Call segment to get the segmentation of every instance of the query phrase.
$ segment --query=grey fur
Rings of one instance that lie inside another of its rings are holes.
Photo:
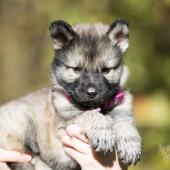
[[[55,56],[51,66],[52,82],[52,87],[45,88],[32,93],[26,96],[8,103],[0,107],[0,132],[1,136],[0,143],[1,148],[10,149],[29,150],[33,155],[33,160],[27,164],[11,164],[10,166],[15,170],[40,170],[75,170],[80,169],[79,165],[71,158],[65,154],[61,140],[62,137],[65,133],[65,128],[70,124],[75,123],[79,125],[88,138],[92,146],[96,151],[105,154],[116,150],[123,163],[127,165],[134,164],[140,159],[141,151],[141,139],[135,126],[132,109],[132,97],[129,92],[125,92],[124,102],[107,111],[100,113],[95,109],[87,109],[81,107],[81,103],[88,101],[88,97],[83,97],[85,92],[78,91],[78,95],[79,103],[76,98],[74,102],[67,99],[67,92],[74,92],[74,86],[70,91],[70,87],[74,85],[77,87],[76,80],[82,81],[83,86],[94,86],[99,99],[91,100],[94,108],[104,101],[107,97],[106,93],[111,93],[106,89],[113,84],[118,84],[119,88],[124,88],[128,74],[127,66],[123,62],[123,56],[128,46],[128,29],[127,22],[121,21],[116,21],[110,27],[102,24],[88,25],[77,25],[73,28],[67,23],[63,21],[54,21],[50,27],[52,40],[55,51]],[[109,66],[109,72],[106,70]],[[103,85],[104,81],[107,85]]]
[[[25,144],[25,148],[29,151],[34,153],[35,154],[39,154],[39,149],[37,143],[36,134],[36,130],[35,125],[32,119],[28,119],[28,121],[25,131],[25,140],[24,138]]]

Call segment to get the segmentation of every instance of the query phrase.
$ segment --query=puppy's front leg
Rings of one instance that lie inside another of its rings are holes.
[[[111,118],[103,115],[96,110],[90,110],[92,111],[87,111],[82,114],[76,121],[79,125],[84,131],[87,136],[88,140],[89,138],[90,143],[95,150],[99,152],[105,152],[103,153],[111,152],[113,151],[115,142],[115,134],[113,128],[113,122]]]
[[[114,121],[114,125],[113,127],[115,131],[116,135],[116,149],[118,153],[119,158],[121,159],[124,164],[128,165],[135,164],[140,160],[141,152],[141,138],[138,132],[132,117],[126,115],[131,115],[127,112],[122,110],[123,111],[113,113],[114,116],[115,114]],[[125,115],[123,116],[121,118],[121,115]]]

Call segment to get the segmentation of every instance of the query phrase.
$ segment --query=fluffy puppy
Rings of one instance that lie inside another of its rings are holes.
[[[126,165],[134,164],[140,159],[141,151],[141,139],[135,126],[132,108],[132,97],[130,93],[124,89],[128,74],[128,69],[124,62],[124,54],[128,46],[128,39],[129,35],[128,22],[124,20],[116,20],[110,25],[96,24],[92,25],[80,24],[72,27],[64,21],[59,20],[53,22],[50,26],[50,31],[54,49],[54,58],[51,67],[52,86],[47,88],[41,89],[26,96],[10,102],[0,107],[0,147],[11,150],[16,150],[29,151],[33,156],[32,162],[23,164],[19,163],[11,163],[7,164],[13,169],[18,170],[47,170],[51,169],[56,170],[76,170],[80,169],[79,165],[64,152],[61,139],[65,132],[65,128],[70,124],[75,123],[79,125],[86,135],[95,151],[105,154],[116,150],[119,158]]]

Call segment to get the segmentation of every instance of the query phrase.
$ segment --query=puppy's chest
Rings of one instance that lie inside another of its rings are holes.
[[[66,114],[68,113],[65,112],[67,112],[66,110],[62,111],[61,110],[56,112],[55,115],[53,122],[52,128],[49,128],[50,126],[47,126],[48,130],[49,129],[49,133],[50,133],[54,134],[51,136],[56,138],[57,137],[60,141],[65,134],[66,136],[66,129],[69,125],[74,124],[76,124],[80,125],[80,121],[79,121],[82,114],[79,110],[75,110],[73,111],[70,107],[70,112],[74,113],[77,115],[75,116],[70,116],[66,118],[65,119],[65,115],[67,115],[71,113]]]

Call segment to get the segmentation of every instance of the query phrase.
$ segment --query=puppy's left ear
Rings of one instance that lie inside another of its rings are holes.
[[[128,21],[124,20],[118,20],[114,21],[110,26],[109,29],[106,34],[107,34],[107,35],[115,47],[116,44],[120,49],[122,52],[123,53],[127,50],[129,42],[128,43],[129,35],[129,27],[128,29],[129,24]]]

